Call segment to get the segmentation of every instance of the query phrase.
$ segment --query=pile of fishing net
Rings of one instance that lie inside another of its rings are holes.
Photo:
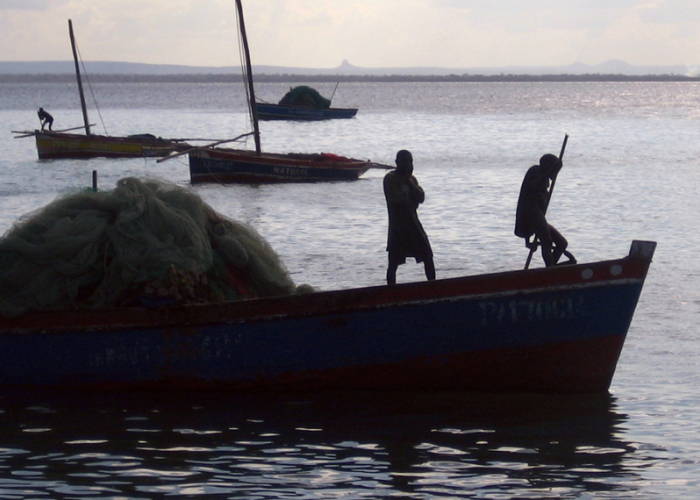
[[[321,96],[317,90],[307,86],[296,86],[298,87],[291,88],[279,102],[279,105],[302,107],[320,109],[325,109],[330,107],[331,101]]]
[[[216,212],[197,195],[183,188],[160,181],[125,178],[112,191],[98,192],[87,190],[60,197],[42,209],[20,220],[0,240],[0,314],[12,316],[35,310],[92,309],[140,305],[157,306],[178,303],[202,303],[301,293],[312,290],[306,285],[296,286],[275,251],[253,228],[225,217]]]

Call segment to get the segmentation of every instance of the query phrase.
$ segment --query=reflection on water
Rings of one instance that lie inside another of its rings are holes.
[[[632,459],[639,468],[634,446],[618,438],[626,416],[618,412],[614,398],[608,395],[565,397],[561,396],[509,395],[417,394],[393,393],[388,395],[346,394],[281,396],[122,394],[108,396],[32,394],[7,395],[0,400],[0,498],[89,496],[93,497],[152,498],[156,496],[207,495],[248,498],[357,498],[398,497],[547,498],[576,497],[585,491],[611,497],[634,493],[635,476],[624,464]]]

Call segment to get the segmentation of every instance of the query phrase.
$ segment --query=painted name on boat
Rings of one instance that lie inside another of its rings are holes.
[[[554,320],[570,320],[585,317],[584,297],[580,296],[572,296],[564,298],[532,299],[524,299],[505,301],[486,301],[478,303],[482,314],[481,326],[487,326],[497,324],[510,323],[514,324],[520,322],[540,322]]]
[[[304,168],[295,167],[279,166],[273,166],[273,174],[285,175],[300,176],[308,176],[308,169]]]

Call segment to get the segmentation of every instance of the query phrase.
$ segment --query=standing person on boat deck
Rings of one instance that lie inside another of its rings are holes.
[[[526,245],[533,250],[539,242],[545,266],[549,267],[557,264],[562,255],[566,255],[569,259],[568,263],[574,264],[576,261],[572,254],[566,251],[568,243],[558,230],[548,223],[545,216],[551,194],[550,187],[550,180],[553,180],[561,169],[563,164],[559,158],[552,154],[545,154],[540,159],[539,164],[529,168],[522,182],[516,213],[515,230],[515,235],[526,239]],[[528,239],[534,234],[535,238],[531,243]]]
[[[54,120],[51,114],[50,114],[41,107],[40,107],[38,111],[38,116],[40,120],[41,124],[41,131],[43,131],[47,125],[50,131],[52,130],[52,125]]]
[[[387,282],[390,286],[396,283],[396,274],[398,266],[405,263],[407,257],[414,257],[417,263],[423,262],[427,279],[434,280],[436,276],[432,250],[427,236],[417,216],[417,208],[425,199],[425,194],[413,174],[413,156],[408,150],[400,150],[396,156],[396,169],[388,173],[384,178],[383,185],[388,211],[388,241],[387,245],[388,259]]]

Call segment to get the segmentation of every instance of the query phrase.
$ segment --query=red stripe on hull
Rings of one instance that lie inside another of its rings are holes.
[[[401,363],[373,366],[357,366],[318,372],[304,372],[275,379],[263,379],[237,385],[236,390],[306,391],[329,390],[443,390],[497,392],[580,393],[593,393],[606,391],[610,385],[625,338],[625,335],[575,342],[558,343],[542,346],[499,349],[482,352],[456,354],[436,359],[429,358]]]

